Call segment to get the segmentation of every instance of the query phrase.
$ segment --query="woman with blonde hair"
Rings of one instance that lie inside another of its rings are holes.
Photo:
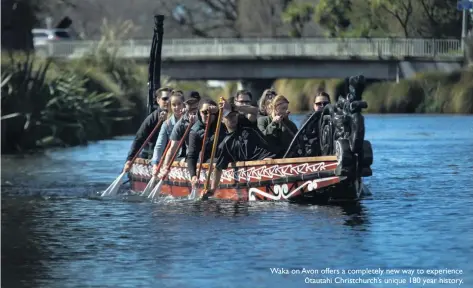
[[[271,145],[273,147],[275,147],[276,157],[282,157],[288,148],[298,129],[295,123],[290,120],[288,116],[290,112],[288,110],[289,102],[285,96],[281,95],[277,95],[270,101],[268,108],[269,115],[258,118],[258,128],[265,136],[267,140]]]
[[[264,90],[264,91],[258,102],[259,114],[259,116],[267,116],[268,114],[268,109],[269,104],[273,98],[277,95],[276,91],[271,88],[272,89],[268,89]]]

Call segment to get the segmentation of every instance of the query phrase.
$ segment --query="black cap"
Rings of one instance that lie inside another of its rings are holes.
[[[199,102],[201,99],[200,94],[196,91],[188,91],[185,95],[185,99],[184,103],[186,103]]]

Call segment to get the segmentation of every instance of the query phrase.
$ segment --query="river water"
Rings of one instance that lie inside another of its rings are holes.
[[[2,287],[305,287],[315,278],[357,278],[361,274],[337,275],[335,270],[370,269],[417,269],[425,271],[419,280],[435,279],[436,283],[424,287],[456,287],[460,284],[439,284],[439,277],[463,282],[460,287],[473,287],[473,211],[473,116],[448,116],[366,115],[366,139],[372,142],[374,153],[373,176],[364,180],[372,194],[357,205],[325,206],[278,203],[232,203],[220,202],[182,203],[170,202],[158,204],[122,198],[115,200],[101,200],[91,196],[106,188],[119,174],[132,137],[123,137],[74,148],[51,150],[38,155],[2,156]],[[385,281],[409,281],[406,275],[366,274],[363,278],[378,277],[382,284],[313,284],[323,287],[416,287],[422,284],[387,285]],[[426,269],[459,269],[462,274],[427,275]],[[296,274],[282,275],[271,272],[271,268],[283,268]],[[318,275],[301,273],[305,269],[318,269]],[[298,123],[302,118],[294,115]]]

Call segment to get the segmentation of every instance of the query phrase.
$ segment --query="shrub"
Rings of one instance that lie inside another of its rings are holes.
[[[473,97],[472,93],[473,81],[473,72],[470,68],[447,73],[435,72],[422,73],[411,79],[402,80],[398,83],[388,82],[383,82],[369,85],[362,96],[368,103],[368,107],[367,112],[382,113],[473,113]]]
[[[2,65],[2,142],[2,152],[16,152],[54,145],[76,145],[85,144],[90,140],[104,139],[113,135],[111,130],[112,124],[116,121],[129,119],[128,115],[131,105],[124,105],[114,93],[105,93],[87,90],[87,84],[90,80],[72,69],[57,68],[61,65],[55,65],[49,60],[37,59],[28,55],[20,55],[16,57],[10,54],[9,65]],[[58,75],[55,79],[50,75]],[[51,80],[47,79],[49,74]]]

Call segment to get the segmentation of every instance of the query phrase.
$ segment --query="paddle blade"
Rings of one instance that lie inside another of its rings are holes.
[[[195,187],[193,187],[190,194],[189,193],[188,199],[191,200],[195,200],[197,197],[197,188]]]
[[[126,174],[126,172],[122,172],[116,179],[101,195],[101,197],[110,196],[115,196],[117,193],[122,183],[122,181]]]
[[[153,176],[148,183],[144,190],[141,194],[141,196],[146,196],[153,190],[153,186],[155,183],[156,178],[157,177]]]
[[[152,191],[150,195],[147,197],[153,200],[156,195],[157,193],[158,195],[161,188],[163,181],[162,179],[161,179]]]

